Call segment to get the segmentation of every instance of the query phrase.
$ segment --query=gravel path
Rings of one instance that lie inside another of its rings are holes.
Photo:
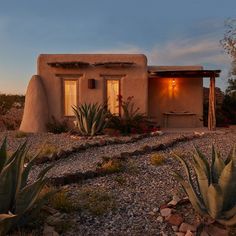
[[[117,208],[102,216],[94,216],[86,212],[74,212],[68,216],[76,222],[74,229],[70,232],[68,232],[64,235],[168,235],[172,236],[174,233],[171,227],[165,223],[159,221],[159,213],[155,211],[160,205],[167,202],[175,193],[183,194],[181,187],[171,176],[172,171],[178,171],[181,169],[179,163],[172,157],[171,152],[173,151],[185,154],[187,159],[192,150],[192,144],[196,145],[205,153],[210,154],[211,143],[215,143],[223,155],[229,152],[229,148],[236,144],[236,133],[227,133],[226,135],[218,134],[212,134],[200,139],[196,139],[191,142],[180,143],[173,147],[160,153],[165,154],[167,160],[165,164],[157,167],[150,164],[150,158],[151,154],[132,157],[127,164],[126,172],[88,180],[81,184],[76,184],[65,186],[71,194],[72,198],[76,199],[79,192],[84,188],[88,188],[95,191],[99,189],[113,195],[117,204]],[[187,218],[194,214],[189,210]],[[122,185],[117,179],[123,179]]]
[[[181,134],[164,134],[164,135],[145,138],[133,143],[121,144],[109,145],[101,147],[95,147],[87,149],[86,151],[74,153],[68,156],[67,158],[59,160],[55,162],[55,166],[48,172],[48,177],[55,177],[62,176],[66,174],[72,174],[77,172],[81,172],[83,173],[87,171],[91,171],[96,169],[97,163],[102,161],[102,157],[106,156],[109,157],[120,154],[120,153],[134,151],[143,147],[146,145],[150,145],[150,146],[154,145],[163,144],[182,136]],[[31,174],[31,178],[36,177],[40,170],[53,163],[47,164],[42,164],[36,166]],[[185,136],[189,136],[193,134],[185,134]]]

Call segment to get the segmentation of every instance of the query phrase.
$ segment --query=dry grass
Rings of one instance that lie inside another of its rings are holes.
[[[164,164],[166,160],[165,156],[161,154],[152,154],[150,160],[151,164],[157,166]]]

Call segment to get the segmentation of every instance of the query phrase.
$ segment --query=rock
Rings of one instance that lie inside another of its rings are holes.
[[[177,227],[179,226],[172,226],[173,231],[176,232],[177,232],[179,228]]]
[[[43,232],[43,236],[59,236],[59,234],[55,231],[54,227],[50,226],[49,226],[46,224],[45,224]]]
[[[55,215],[47,217],[46,222],[47,224],[51,226],[55,226],[60,225],[63,221],[57,214],[56,216]]]
[[[155,213],[159,211],[159,208],[155,208],[154,207],[153,212],[155,212]]]
[[[188,230],[185,235],[186,236],[194,236],[194,232],[193,234],[190,230]]]
[[[170,216],[172,211],[172,209],[168,208],[164,208],[160,210],[161,216],[166,217]]]
[[[163,223],[163,217],[162,216],[158,216],[156,220],[161,223]]]
[[[207,226],[205,230],[209,235],[220,236],[227,236],[229,235],[227,230],[219,227],[215,225],[211,224],[212,225]]]
[[[180,232],[176,232],[175,235],[178,236],[185,236],[185,233]]]
[[[172,199],[167,205],[170,206],[175,206],[179,203],[181,199],[176,195],[174,195]]]
[[[190,224],[184,222],[180,225],[179,230],[181,232],[185,232],[185,234],[188,230],[192,232],[196,232],[196,226],[194,226]]]
[[[166,221],[173,225],[178,226],[183,222],[183,219],[180,215],[176,214],[170,214],[166,219]]]

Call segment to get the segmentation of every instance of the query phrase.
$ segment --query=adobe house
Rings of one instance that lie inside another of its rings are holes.
[[[213,130],[215,127],[215,78],[219,76],[220,71],[212,70],[203,70],[203,66],[148,66],[146,56],[141,54],[43,54],[38,56],[37,67],[37,75],[32,76],[27,89],[23,119],[19,130],[27,132],[42,132],[46,131],[46,125],[53,115],[58,120],[62,120],[66,118],[74,120],[72,105],[77,105],[85,103],[102,103],[108,100],[108,107],[112,113],[122,116],[116,96],[120,95],[125,99],[130,96],[134,96],[135,105],[140,108],[140,112],[142,112],[157,122],[162,127],[203,127],[203,77],[210,77],[209,112],[209,129]]]

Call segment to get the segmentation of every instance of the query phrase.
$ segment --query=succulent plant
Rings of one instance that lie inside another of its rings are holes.
[[[25,224],[41,207],[52,193],[39,197],[41,191],[47,182],[45,175],[51,166],[43,170],[38,176],[35,182],[29,184],[27,183],[29,174],[31,169],[33,165],[34,159],[38,156],[36,155],[30,162],[26,164],[25,161],[28,152],[27,141],[26,141],[21,145],[18,148],[11,156],[8,156],[6,149],[7,143],[6,137],[0,148],[0,236],[5,234],[11,229],[16,226],[20,226]]]
[[[100,105],[96,103],[94,104],[85,104],[87,103],[83,104],[78,107],[74,106],[73,108],[76,119],[75,124],[81,134],[84,135],[93,136],[97,134],[102,132],[106,126],[108,122],[108,113],[105,108],[105,105]]]
[[[236,147],[234,146],[225,160],[221,158],[220,154],[213,145],[212,148],[211,164],[207,161],[206,157],[199,149],[195,148],[195,151],[193,155],[193,168],[196,175],[196,184],[195,184],[191,175],[189,167],[186,161],[181,156],[175,155],[182,164],[185,169],[188,181],[185,181],[183,177],[180,174],[176,173],[175,174],[176,179],[180,182],[188,196],[191,203],[194,208],[200,215],[209,217],[226,226],[231,226],[236,224]]]

